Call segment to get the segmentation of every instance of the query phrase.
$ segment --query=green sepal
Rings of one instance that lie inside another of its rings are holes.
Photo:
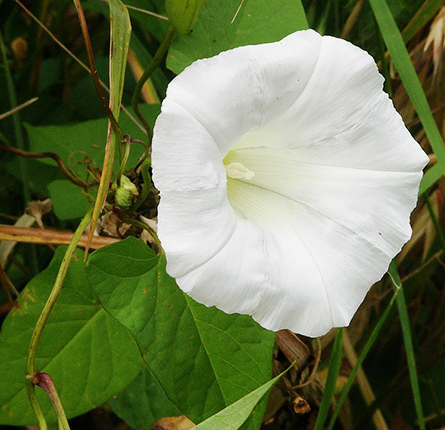
[[[167,15],[170,21],[176,29],[179,35],[184,35],[190,32],[197,19],[200,8],[202,7],[206,0],[166,0],[166,9]]]
[[[135,196],[138,196],[138,191],[136,186],[124,175],[122,175],[119,187],[116,182],[112,186],[112,191],[114,192],[115,202],[116,205],[122,207],[128,207],[132,205]]]

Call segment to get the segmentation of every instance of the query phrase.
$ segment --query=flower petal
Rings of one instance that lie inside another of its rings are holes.
[[[322,40],[321,36],[312,30],[295,33],[276,43],[242,47],[225,52],[209,59],[199,60],[187,68],[169,84],[166,100],[173,100],[193,116],[210,133],[224,157],[232,145],[246,133],[286,111],[298,98],[311,78],[317,59]]]
[[[167,256],[167,269],[181,288],[199,302],[230,312],[248,313],[263,326],[275,330],[286,328],[310,336],[322,335],[332,327],[347,325],[372,284],[381,278],[391,261],[411,235],[409,216],[416,203],[421,171],[428,159],[409,133],[382,87],[383,81],[372,58],[362,50],[343,40],[321,36],[312,31],[296,32],[278,43],[238,48],[193,64],[171,82],[156,125],[153,144],[154,181],[161,193],[159,212],[159,236]]]
[[[322,41],[316,66],[304,90],[289,109],[266,124],[259,130],[252,130],[239,139],[233,149],[261,146],[266,142],[268,147],[286,148],[298,148],[300,158],[321,164],[375,170],[404,171],[420,171],[428,160],[426,156],[410,134],[386,93],[382,91],[383,78],[378,72],[375,62],[369,54],[348,42],[341,39],[325,36]]]

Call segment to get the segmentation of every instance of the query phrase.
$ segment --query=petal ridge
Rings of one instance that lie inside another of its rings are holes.
[[[259,188],[263,190],[274,194],[279,197],[290,201],[298,204],[307,208],[311,211],[318,214],[344,228],[365,242],[376,250],[385,253],[389,258],[393,258],[400,250],[393,255],[389,255],[383,250],[379,248],[367,238],[363,236],[360,232],[352,229],[344,223],[326,213],[319,210],[315,208],[309,204],[297,199],[294,199],[284,194],[279,193],[274,190],[269,189],[240,179],[234,179],[235,181],[239,181],[245,184],[250,186]],[[325,282],[322,283],[326,286]],[[409,224],[409,218],[407,222]],[[411,232],[411,228],[409,227],[409,228]],[[410,238],[408,236],[407,240]],[[316,260],[313,261],[316,263]],[[295,233],[298,234],[298,232]]]

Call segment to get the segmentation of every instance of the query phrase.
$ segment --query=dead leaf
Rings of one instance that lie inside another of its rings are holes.
[[[158,421],[152,426],[152,430],[189,430],[195,427],[196,425],[184,415],[176,417],[169,417],[163,418]]]
[[[118,216],[113,211],[108,212],[102,217],[101,222],[102,232],[103,232],[112,237],[120,237],[120,235],[125,235],[126,232],[131,228],[130,224],[123,223]]]
[[[25,212],[29,215],[34,217],[36,221],[40,228],[44,228],[42,221],[42,216],[52,211],[52,203],[49,198],[43,201],[33,201],[29,202],[27,208]]]
[[[296,395],[298,396],[294,398],[293,402],[293,408],[296,414],[305,414],[311,411],[311,407],[305,399],[299,395]]]
[[[302,342],[298,336],[289,330],[279,330],[275,336],[275,340],[278,345],[290,363],[296,361],[296,369],[300,372],[307,366],[310,355],[310,352],[307,346]]]

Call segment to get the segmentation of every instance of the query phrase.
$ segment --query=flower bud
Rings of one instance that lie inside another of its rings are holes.
[[[196,21],[200,9],[206,0],[166,0],[166,9],[168,17],[171,22],[177,30],[178,34],[183,35],[188,33],[192,28]]]
[[[116,205],[122,207],[127,207],[131,206],[133,202],[133,198],[139,194],[136,187],[126,176],[122,175],[121,180],[120,187],[115,182],[112,187],[112,191],[114,192],[115,202]]]

